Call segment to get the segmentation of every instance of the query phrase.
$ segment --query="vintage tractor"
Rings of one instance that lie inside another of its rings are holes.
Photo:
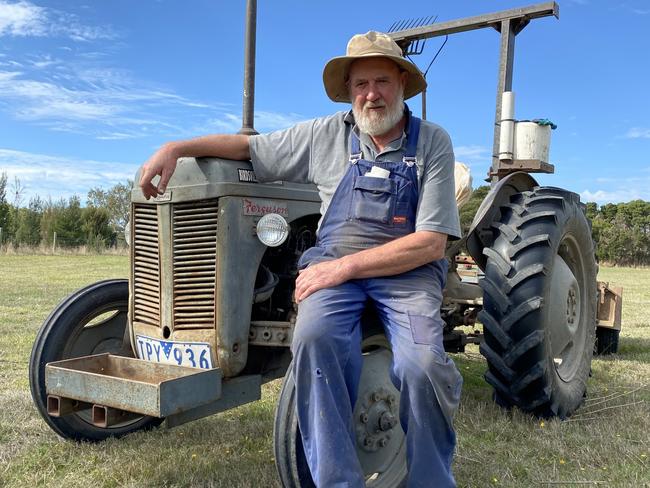
[[[104,281],[83,288],[64,300],[45,321],[34,344],[30,361],[30,387],[38,411],[55,432],[67,439],[97,441],[161,424],[174,426],[259,399],[262,383],[285,376],[275,418],[275,455],[280,479],[285,487],[313,486],[302,449],[296,414],[290,348],[296,312],[292,296],[299,256],[315,242],[320,203],[315,187],[282,182],[258,184],[249,161],[181,159],[165,194],[148,202],[138,189],[133,189],[130,228],[130,279]],[[558,14],[558,6],[552,2],[460,20],[421,26],[391,33],[406,53],[425,38],[494,26],[501,34],[501,60],[497,103],[494,163],[489,176],[493,184],[466,237],[448,248],[450,268],[442,312],[446,322],[445,343],[447,351],[462,351],[467,343],[478,343],[488,365],[485,376],[499,405],[518,408],[538,416],[566,418],[582,403],[590,370],[599,302],[620,315],[620,297],[601,285],[600,299],[590,227],[577,194],[557,188],[539,186],[529,172],[553,170],[543,157],[522,156],[523,148],[508,144],[502,119],[512,131],[513,116],[502,117],[503,95],[511,91],[514,38],[531,19]],[[360,459],[367,476],[367,486],[392,488],[401,484],[406,474],[404,435],[397,421],[399,396],[388,376],[392,352],[371,308],[364,317],[363,372],[354,418]],[[476,284],[455,272],[464,245],[484,275]],[[459,332],[456,327],[475,323],[482,322],[484,334]]]

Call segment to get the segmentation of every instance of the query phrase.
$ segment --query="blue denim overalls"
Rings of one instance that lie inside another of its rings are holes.
[[[373,303],[392,347],[393,361],[390,373],[392,381],[400,391],[400,422],[407,437],[408,487],[455,487],[451,466],[455,442],[452,418],[459,402],[462,378],[443,348],[443,322],[439,313],[447,269],[447,260],[443,259],[395,276],[352,280],[335,287],[319,290],[300,303],[292,347],[298,418],[307,459],[315,484],[320,488],[365,486],[364,476],[357,457],[352,415],[357,395],[362,363],[360,318],[367,301]],[[418,178],[415,160],[420,121],[409,114],[405,156],[401,162],[373,162],[362,159],[358,136],[352,131],[350,138],[350,165],[337,188],[321,225],[317,245],[302,254],[300,268],[381,245],[414,232],[418,195]],[[391,172],[387,178],[367,176],[373,165]]]

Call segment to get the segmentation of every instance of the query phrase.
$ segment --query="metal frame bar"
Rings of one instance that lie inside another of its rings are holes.
[[[504,91],[511,91],[513,74],[515,37],[533,19],[550,16],[559,17],[559,5],[553,1],[508,10],[414,28],[390,33],[391,36],[404,51],[413,41],[491,27],[499,31],[501,36],[499,70],[498,74],[493,145],[492,166],[490,172],[492,184],[499,180],[499,168],[498,149],[500,134],[501,111],[502,95]]]
[[[559,19],[559,7],[557,3],[553,1],[498,12],[433,24],[426,26],[403,30],[391,33],[391,37],[400,45],[406,41],[411,42],[415,40],[428,38],[446,35],[489,27],[499,30],[503,21],[520,20],[529,20],[553,15]]]

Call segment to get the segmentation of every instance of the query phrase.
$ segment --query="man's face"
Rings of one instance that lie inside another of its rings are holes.
[[[403,94],[408,74],[400,71],[396,63],[386,58],[370,58],[357,60],[350,66],[349,79],[349,88],[355,120],[360,129],[372,136],[379,136],[387,133],[401,120],[403,113]]]

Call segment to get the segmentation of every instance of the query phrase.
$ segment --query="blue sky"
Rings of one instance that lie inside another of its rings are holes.
[[[133,177],[136,170],[162,142],[213,132],[236,132],[241,125],[245,0],[114,0],[75,2],[60,0],[0,0],[0,172],[7,171],[11,183],[17,175],[24,188],[22,205],[33,195],[56,198],[77,194],[84,199],[90,187],[108,187]],[[582,194],[583,201],[616,202],[650,198],[650,3],[646,0],[562,0],[559,21],[551,17],[532,21],[517,38],[513,89],[516,94],[516,118],[548,118],[557,124],[549,153],[557,174],[538,178],[544,184],[564,187]],[[524,0],[469,1],[461,0],[442,2],[411,0],[400,13],[400,2],[374,1],[258,0],[256,128],[265,132],[348,107],[329,101],[322,88],[322,68],[329,58],[343,54],[349,36],[359,32],[388,29],[395,20],[431,16],[444,21],[528,5]],[[428,74],[428,118],[446,127],[454,141],[457,159],[471,166],[475,187],[482,182],[490,162],[497,72],[499,35],[490,29],[452,35]],[[431,39],[416,61],[424,69],[440,46],[441,39]],[[419,114],[421,101],[418,96],[410,101],[411,108]]]

